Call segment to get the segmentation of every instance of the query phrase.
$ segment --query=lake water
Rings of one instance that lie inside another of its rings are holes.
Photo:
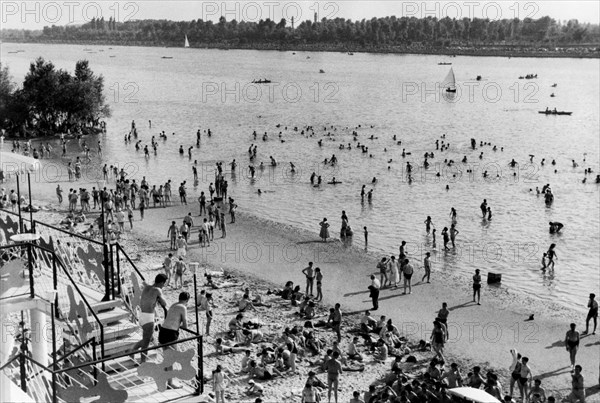
[[[353,246],[363,247],[362,226],[369,227],[369,251],[397,254],[400,241],[407,240],[409,253],[421,261],[423,252],[431,249],[431,238],[426,236],[423,221],[431,215],[438,237],[435,268],[471,275],[475,268],[502,273],[504,288],[582,310],[589,292],[598,292],[600,280],[600,212],[599,187],[594,180],[599,170],[600,61],[596,60],[456,57],[327,53],[205,50],[195,49],[4,44],[1,56],[17,82],[21,82],[31,61],[38,55],[71,72],[77,60],[87,58],[94,72],[104,75],[106,96],[113,112],[104,141],[104,162],[122,166],[137,179],[147,175],[151,183],[162,183],[171,178],[178,184],[182,177],[192,184],[191,164],[186,149],[195,143],[196,129],[212,129],[212,138],[203,133],[201,149],[194,148],[193,157],[200,163],[201,185],[188,188],[195,195],[212,183],[214,162],[237,160],[239,164],[234,176],[226,166],[230,192],[242,210],[260,217],[318,233],[320,219],[328,216],[333,236],[339,232],[341,210],[345,210],[356,233]],[[169,135],[167,142],[159,141],[158,155],[147,159],[122,139],[135,119],[141,141],[149,145],[151,136],[163,130]],[[458,210],[457,250],[446,253],[440,250],[442,228],[450,225],[450,207]],[[258,179],[248,180],[248,146],[258,144],[258,162],[275,157],[280,165],[257,171]],[[451,61],[460,93],[450,99],[437,87],[451,67],[438,65],[439,61]],[[541,254],[554,242],[558,257],[555,273],[545,274],[540,271]],[[550,182],[556,199],[550,208],[534,192]],[[327,183],[333,176],[344,183],[313,188],[308,179],[314,170]],[[574,112],[572,116],[545,116],[537,113],[547,107]],[[494,216],[490,221],[482,220],[479,205],[486,198]],[[564,222],[563,233],[557,236],[548,233],[548,221]],[[372,202],[361,203],[360,188],[374,189]],[[435,149],[435,142],[443,133],[450,148],[443,152]],[[421,168],[426,151],[436,153],[428,170]],[[321,164],[334,153],[339,161],[335,168]],[[248,85],[254,79],[272,79],[272,85]],[[314,137],[301,135],[301,127],[314,126]],[[407,182],[406,162],[413,164],[413,182]],[[537,72],[537,80],[522,80],[517,77]],[[368,145],[368,154],[356,148],[357,142]],[[498,146],[496,153],[491,146],[479,147],[480,140]],[[594,171],[583,185],[585,167]],[[507,165],[513,157],[520,165],[514,170]],[[454,168],[445,167],[444,159],[455,160]],[[477,139],[477,150],[470,149],[470,138]],[[296,164],[296,174],[290,173],[289,162]],[[265,130],[270,137],[266,143],[260,139]],[[337,148],[342,144],[352,144],[352,150]],[[180,143],[186,150],[186,156],[178,153]],[[353,141],[352,130],[358,131],[358,141]],[[252,130],[259,132],[258,140],[253,140]],[[530,165],[529,154],[536,156]]]

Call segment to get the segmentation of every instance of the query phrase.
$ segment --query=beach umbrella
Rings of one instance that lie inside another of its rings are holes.
[[[453,395],[466,399],[473,402],[480,403],[501,403],[498,399],[489,394],[483,390],[469,387],[461,387],[457,388],[449,389],[448,392]]]

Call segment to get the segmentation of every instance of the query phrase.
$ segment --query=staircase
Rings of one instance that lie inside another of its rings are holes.
[[[19,360],[26,362],[27,394],[37,401],[73,401],[90,402],[95,401],[162,402],[182,399],[196,393],[196,379],[202,379],[197,356],[190,361],[175,361],[174,369],[193,368],[195,378],[186,378],[180,381],[182,388],[160,392],[153,376],[164,371],[160,365],[165,359],[163,349],[158,347],[156,334],[147,354],[148,358],[145,368],[154,365],[153,375],[139,376],[141,354],[137,353],[131,358],[128,353],[136,343],[142,339],[142,330],[137,321],[143,277],[119,244],[111,245],[112,261],[110,287],[105,286],[102,245],[85,239],[77,238],[56,228],[35,223],[41,237],[37,244],[9,245],[0,250],[4,259],[0,263],[4,284],[1,303],[6,312],[25,311],[27,326],[31,327],[31,315],[26,314],[34,309],[46,313],[48,321],[54,316],[52,331],[56,338],[48,340],[56,350],[48,357],[47,370],[28,360],[25,354],[18,354],[0,374],[21,387]],[[193,350],[197,355],[202,351],[197,348],[202,337],[192,331],[181,337],[176,349],[182,352]],[[9,235],[17,231],[14,220],[0,218],[0,230]],[[113,290],[110,300],[103,301],[108,289]],[[53,289],[56,297],[46,297]],[[54,302],[55,314],[50,308]]]

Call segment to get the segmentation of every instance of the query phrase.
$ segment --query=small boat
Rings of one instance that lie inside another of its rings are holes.
[[[310,56],[307,56],[306,59],[310,59]]]
[[[111,58],[115,58],[117,56],[113,55],[108,56]]]
[[[252,83],[257,84],[268,84],[273,82],[270,80],[265,79],[263,80],[253,80]]]
[[[162,59],[173,59],[173,57],[166,56],[162,56]]]
[[[557,83],[555,83],[550,87],[555,88],[557,87]]]
[[[451,93],[456,93],[456,91],[455,76],[452,68],[451,68],[448,74],[442,83],[442,85],[445,89],[446,92]]]
[[[10,51],[7,53],[12,54],[20,53],[17,51]]]
[[[84,51],[90,51],[93,49],[86,48],[84,49],[82,50]]]
[[[478,75],[476,78],[477,81],[481,81],[482,77],[481,75]]]
[[[296,55],[296,52],[291,53],[294,55]]]
[[[343,183],[340,181],[329,181],[331,182],[327,182],[327,184],[334,185]]]
[[[319,72],[320,73],[322,74],[326,72],[322,69],[320,69]]]
[[[524,79],[524,77],[523,76],[519,76],[519,79]]]
[[[352,56],[355,54],[352,52],[348,52],[348,55]]]
[[[572,115],[573,112],[560,111],[552,110],[548,110],[544,111],[539,111],[539,114],[552,115],[564,115],[568,116]]]
[[[555,94],[553,93],[549,96],[551,97],[555,97]]]
[[[439,62],[438,65],[452,65],[452,63],[448,62]]]
[[[185,48],[189,48],[190,46],[187,35],[185,35],[184,49]]]

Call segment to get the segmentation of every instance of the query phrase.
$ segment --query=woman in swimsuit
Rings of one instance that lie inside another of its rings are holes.
[[[579,332],[575,330],[576,324],[571,322],[570,326],[570,330],[566,334],[565,341],[566,349],[570,355],[570,360],[572,369],[574,369],[576,360],[576,356],[578,349],[580,338]]]

